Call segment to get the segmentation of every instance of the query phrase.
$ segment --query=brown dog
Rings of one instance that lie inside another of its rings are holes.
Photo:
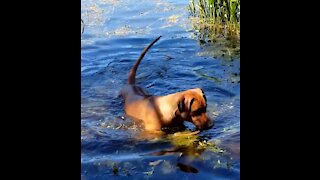
[[[158,131],[165,127],[174,127],[183,125],[183,121],[187,121],[191,122],[199,129],[207,129],[211,127],[212,123],[206,114],[206,97],[201,88],[197,88],[164,96],[154,96],[150,95],[143,89],[135,84],[135,75],[140,62],[146,53],[153,44],[159,40],[161,36],[157,37],[150,45],[145,48],[131,70],[128,80],[128,84],[122,89],[121,94],[125,102],[124,108],[126,115],[133,119],[142,121],[146,130]]]

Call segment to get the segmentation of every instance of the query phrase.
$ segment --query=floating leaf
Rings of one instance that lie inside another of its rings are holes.
[[[150,162],[149,165],[152,166],[156,166],[160,164],[160,163],[164,161],[162,160],[158,160],[156,161]]]
[[[154,173],[154,169],[150,170],[152,171],[142,172],[145,174],[149,176],[153,174]]]

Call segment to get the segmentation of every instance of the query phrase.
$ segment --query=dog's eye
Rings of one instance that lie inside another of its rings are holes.
[[[199,110],[192,112],[192,116],[197,116],[201,115],[201,111]]]
[[[202,107],[204,108],[200,108],[192,112],[191,111],[191,116],[200,116],[201,114],[206,112],[206,107]]]

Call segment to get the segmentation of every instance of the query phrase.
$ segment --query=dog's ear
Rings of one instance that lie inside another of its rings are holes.
[[[185,109],[185,102],[184,104],[185,98],[181,98],[183,99],[179,100],[178,105],[178,109],[181,114]]]
[[[184,119],[186,119],[188,115],[187,111],[185,110],[187,110],[185,98],[183,96],[178,102],[177,107],[178,105],[178,109],[175,113],[175,115],[177,115]]]
[[[191,111],[191,107],[195,99],[196,98],[190,97],[191,98],[187,97],[184,97],[180,99],[178,103],[178,111],[179,109],[180,113],[185,112],[189,112]]]
[[[191,110],[191,107],[195,99],[191,97],[185,96],[183,96],[178,102],[178,112],[176,112],[176,115],[180,115],[183,119],[186,119],[188,116]]]

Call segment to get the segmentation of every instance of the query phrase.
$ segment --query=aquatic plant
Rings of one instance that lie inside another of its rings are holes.
[[[235,54],[236,56],[240,54],[239,45],[240,47],[240,0],[190,0],[189,6],[188,6],[190,17],[195,34],[197,38],[201,44],[214,43],[220,48],[214,48],[219,50],[219,52],[215,52],[211,54],[221,56],[228,55],[233,58]]]
[[[213,27],[218,32],[228,33],[234,35],[240,35],[240,0],[190,0],[189,9],[190,15],[200,21],[204,24],[209,27]]]

